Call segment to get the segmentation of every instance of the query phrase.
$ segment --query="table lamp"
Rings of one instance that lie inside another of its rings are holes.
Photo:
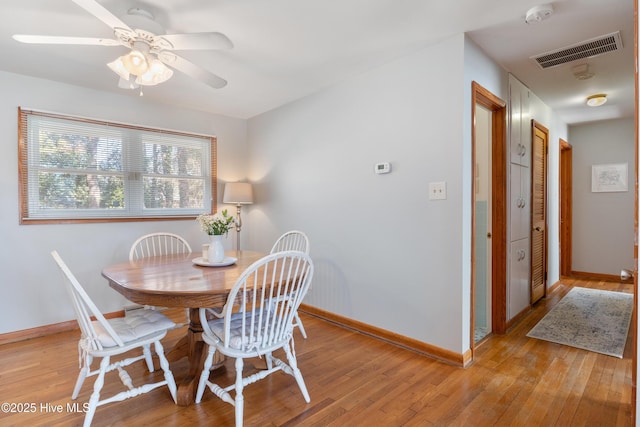
[[[236,204],[237,208],[237,213],[235,223],[237,234],[236,250],[240,251],[240,233],[242,224],[241,215],[241,206],[244,204],[253,204],[253,195],[252,186],[250,183],[238,182],[233,183],[226,183],[224,188],[223,203],[228,204]]]

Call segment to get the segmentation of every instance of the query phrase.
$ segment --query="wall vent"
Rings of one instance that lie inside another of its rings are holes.
[[[615,51],[622,50],[622,42],[620,32],[617,32],[591,39],[574,45],[530,57],[532,58],[540,68],[545,69],[582,59],[588,58]]]

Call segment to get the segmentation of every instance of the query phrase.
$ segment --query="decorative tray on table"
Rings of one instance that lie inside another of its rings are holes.
[[[222,267],[231,265],[237,262],[237,258],[233,257],[225,257],[221,262],[213,263],[208,262],[210,261],[206,261],[201,257],[199,257],[194,259],[193,258],[192,262],[197,265],[207,267]]]

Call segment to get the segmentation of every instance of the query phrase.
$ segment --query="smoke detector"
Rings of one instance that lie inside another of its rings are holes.
[[[553,8],[551,4],[545,4],[543,5],[539,5],[533,7],[527,11],[525,17],[525,21],[527,24],[531,24],[540,22],[550,17],[553,13]]]

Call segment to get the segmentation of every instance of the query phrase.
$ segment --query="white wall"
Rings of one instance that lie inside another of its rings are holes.
[[[634,190],[635,152],[634,119],[610,120],[570,126],[568,142],[573,146],[573,222],[572,267],[573,271],[614,275],[619,276],[621,268],[632,268],[634,264],[633,250],[634,240]],[[591,192],[592,164],[628,163],[628,192]]]
[[[469,348],[470,171],[470,97],[471,77],[493,76],[495,66],[486,72],[486,58],[476,51],[478,71],[466,73],[465,40],[463,35],[458,35],[375,69],[301,100],[249,120],[248,136],[251,159],[250,179],[256,182],[257,203],[251,206],[249,216],[253,227],[261,233],[251,233],[250,246],[267,250],[278,235],[289,229],[301,229],[309,234],[316,271],[313,287],[304,303],[459,353]],[[428,184],[437,181],[446,181],[447,200],[428,200]],[[392,173],[385,175],[373,174],[374,163],[383,161],[392,163]],[[503,85],[499,76],[479,80],[491,89],[499,91]]]
[[[551,117],[549,128],[549,142],[547,185],[547,246],[548,250],[547,277],[547,287],[552,286],[560,280],[560,242],[559,238],[560,234],[560,179],[559,175],[560,161],[560,138],[568,142],[568,125],[555,117]]]
[[[142,222],[97,224],[19,225],[17,151],[17,108],[22,107],[128,123],[218,136],[218,165],[219,189],[224,181],[233,181],[246,178],[246,121],[151,104],[136,96],[109,94],[91,90],[8,73],[0,72],[0,144],[2,148],[0,163],[0,262],[2,298],[0,298],[0,334],[73,319],[73,313],[50,251],[56,249],[94,299],[99,308],[107,312],[119,310],[128,303],[109,287],[100,274],[102,268],[108,264],[126,260],[130,246],[137,237],[145,233],[164,230],[184,235],[196,251],[205,240],[195,221]],[[229,238],[226,243],[230,249],[235,239]]]

